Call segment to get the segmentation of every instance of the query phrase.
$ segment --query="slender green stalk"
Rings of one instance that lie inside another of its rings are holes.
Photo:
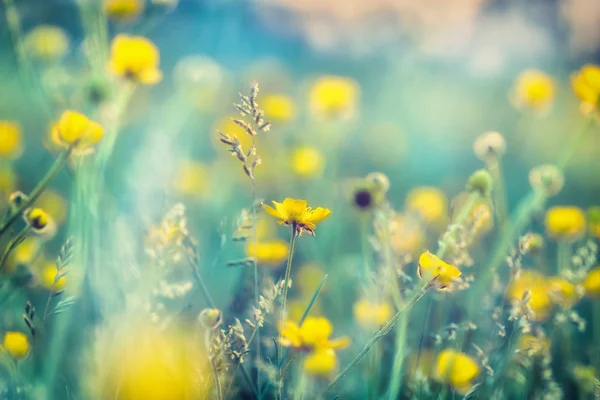
[[[222,388],[220,380],[218,371],[213,357],[210,353],[210,347],[213,339],[211,330],[207,330],[205,337],[205,345],[208,356],[214,376],[216,388],[217,396],[218,400],[223,400]]]
[[[460,225],[469,215],[473,208],[480,199],[481,197],[480,193],[474,190],[469,196],[466,202],[455,219],[451,223],[451,224],[439,243],[438,252],[437,250],[436,257],[443,258],[448,250],[449,240],[453,235],[455,231]]]
[[[596,117],[593,115],[589,116],[580,129],[575,135],[572,140],[570,140],[567,146],[559,157],[556,166],[561,169],[563,169],[567,166],[583,143],[585,142],[589,133],[596,124]]]
[[[389,320],[376,331],[360,353],[332,380],[328,384],[326,391],[328,391],[334,387],[340,380],[352,370],[371,349],[378,341],[391,331],[400,317],[414,306],[428,291],[431,288],[433,280],[426,284],[423,288],[408,301],[405,306],[401,309]]]
[[[284,281],[284,285],[282,297],[282,303],[280,321],[282,325],[285,317],[286,309],[287,293],[288,293],[291,270],[292,261],[294,253],[295,243],[297,236],[296,227],[296,223],[293,223],[292,225],[288,256],[285,273]]]
[[[393,362],[389,388],[387,398],[390,400],[396,400],[400,391],[402,380],[402,370],[404,363],[405,349],[404,345],[406,340],[408,323],[408,315],[406,312],[400,320],[399,326],[396,330],[396,336],[394,360]]]
[[[559,274],[570,269],[571,259],[571,248],[569,243],[565,241],[558,241],[557,256],[558,263],[557,268]]]
[[[71,146],[62,153],[60,154],[46,174],[29,195],[28,197],[19,208],[14,211],[0,229],[0,237],[4,234],[17,219],[23,214],[24,210],[30,207],[38,198],[50,183],[60,171],[71,153],[73,146]]]
[[[209,307],[214,309],[216,306],[200,273],[199,268],[198,261],[197,250],[195,247],[188,249],[188,263],[190,264],[190,268],[192,272],[192,275],[196,281]],[[194,254],[189,254],[191,250]]]
[[[320,283],[314,293],[307,307],[302,315],[298,324],[300,326],[301,326],[308,315],[318,296],[320,292],[328,277],[327,273],[322,279]]]
[[[12,238],[4,252],[2,257],[0,260],[0,272],[3,270],[5,263],[12,252],[25,238],[32,228],[31,225],[27,224],[14,238]]]
[[[503,229],[507,221],[508,216],[507,195],[505,184],[502,172],[501,159],[497,156],[495,156],[487,162],[487,168],[490,172],[493,178],[494,184],[494,188],[493,192],[495,207],[496,218],[498,222],[501,231]]]

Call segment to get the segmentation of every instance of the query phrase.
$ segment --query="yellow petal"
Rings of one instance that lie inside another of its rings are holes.
[[[301,218],[304,213],[306,209],[307,204],[306,200],[303,200],[287,198],[283,202],[282,207],[287,215],[289,220],[297,221]]]
[[[276,209],[273,208],[267,205],[263,204],[263,207],[268,214],[275,218],[280,219],[286,219],[286,216],[282,214],[279,210],[278,203],[277,203],[273,201],[274,206],[275,204]]]
[[[138,79],[140,83],[148,85],[155,84],[161,81],[162,79],[162,73],[160,70],[156,69],[146,69],[148,70],[144,70],[138,75]]]
[[[350,346],[351,340],[349,337],[344,336],[339,338],[334,339],[327,342],[329,348],[334,349],[344,349]]]
[[[330,374],[335,368],[337,364],[337,359],[334,351],[330,349],[323,349],[310,353],[305,359],[303,365],[304,370],[308,373],[312,375],[319,376],[326,376]]]
[[[333,328],[329,320],[323,317],[308,317],[301,326],[299,334],[303,343],[309,346],[316,346],[327,341],[333,330]]]
[[[581,73],[582,77],[584,78],[586,82],[589,86],[597,91],[600,91],[600,67],[596,65],[587,65],[582,68]]]
[[[307,219],[311,222],[315,224],[319,223],[328,217],[331,213],[330,209],[319,207],[316,208],[316,209],[311,212]]]

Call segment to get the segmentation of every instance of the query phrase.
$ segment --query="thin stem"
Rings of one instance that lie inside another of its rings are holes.
[[[256,189],[256,184],[253,174],[251,178],[252,184],[252,198],[253,228],[253,244],[254,250],[253,254],[254,280],[254,291],[255,303],[258,308],[259,302],[259,281],[257,253],[258,246],[257,227],[256,196],[257,198]],[[256,325],[255,332],[257,336],[256,347],[256,358],[258,361],[261,357],[260,327]],[[262,399],[262,385],[260,385],[260,369],[256,368],[259,399]],[[252,147],[255,147],[255,136],[252,136]]]
[[[500,227],[500,230],[502,230],[507,221],[508,212],[507,199],[507,195],[502,172],[501,159],[495,154],[494,157],[486,162],[487,168],[490,172],[493,178],[494,183],[493,196],[494,194],[496,218]]]
[[[585,141],[589,132],[596,122],[594,114],[593,116],[589,116],[578,132],[568,144],[568,145],[558,159],[556,166],[561,169],[563,169],[567,166],[578,150]]]
[[[436,257],[443,258],[448,248],[450,238],[452,237],[455,231],[460,225],[469,215],[471,211],[478,201],[480,200],[481,196],[478,191],[471,192],[466,202],[455,219],[451,223],[446,232],[439,243],[438,252],[437,250]]]
[[[219,376],[213,356],[210,353],[210,346],[212,339],[212,334],[210,330],[206,330],[205,343],[208,356],[210,361],[214,376],[217,393],[218,400],[223,400],[222,388]]]
[[[190,246],[188,249],[187,256],[191,271],[192,271],[192,275],[200,288],[203,295],[206,301],[210,308],[216,308],[216,305],[212,298],[202,277],[199,270],[197,250],[194,244],[190,242]]]
[[[571,258],[570,251],[570,244],[565,241],[558,242],[557,255],[557,268],[559,275],[570,268],[570,262]]]
[[[24,240],[25,236],[29,233],[32,228],[31,225],[27,224],[14,238],[12,238],[5,251],[0,261],[0,273],[4,267],[5,263],[9,256],[16,247]]]
[[[372,337],[359,354],[328,384],[326,391],[328,391],[332,388],[346,375],[350,372],[353,368],[370,350],[374,345],[378,341],[391,331],[401,315],[411,309],[428,291],[431,288],[433,280],[425,285],[417,294],[410,299],[408,303],[374,333]]]

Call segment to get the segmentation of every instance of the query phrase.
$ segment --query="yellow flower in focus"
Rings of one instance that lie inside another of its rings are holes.
[[[592,207],[588,210],[587,216],[588,222],[588,227],[590,235],[596,238],[600,238],[600,206]]]
[[[104,9],[109,18],[116,20],[130,20],[134,19],[140,15],[144,9],[144,5],[142,0],[104,0]]]
[[[277,123],[285,123],[295,118],[295,104],[291,97],[283,95],[265,95],[261,101],[261,105],[266,117],[271,121]]]
[[[426,237],[425,233],[421,225],[420,220],[402,214],[398,214],[395,220],[391,221],[389,226],[391,246],[394,251],[398,254],[409,254],[415,256],[422,250],[425,245]]]
[[[436,352],[431,349],[422,349],[421,352],[417,351],[407,356],[406,363],[406,372],[407,376],[411,379],[415,379],[419,375],[429,378],[434,375],[435,363]]]
[[[435,369],[435,378],[440,381],[449,385],[458,392],[464,395],[470,390],[473,385],[475,379],[479,376],[480,370],[478,363],[471,357],[464,353],[458,352],[453,349],[444,349],[438,356]]]
[[[549,236],[558,241],[575,241],[581,238],[586,233],[586,219],[583,210],[577,207],[567,206],[556,206],[549,209],[546,214],[545,221],[546,230]]]
[[[420,278],[429,281],[436,278],[433,282],[433,286],[437,289],[443,291],[448,291],[452,289],[452,285],[461,275],[461,271],[456,267],[445,262],[435,255],[428,251],[422,253],[419,259],[417,273]]]
[[[303,362],[303,370],[310,375],[318,377],[327,377],[337,368],[337,357],[334,350],[328,348],[326,349],[320,349],[310,353],[306,356]]]
[[[263,207],[271,217],[277,218],[280,225],[291,225],[296,228],[296,233],[299,237],[305,232],[310,235],[314,236],[316,226],[330,215],[331,211],[327,208],[317,207],[314,211],[311,207],[307,207],[307,201],[287,198],[281,203],[272,200],[274,208],[263,204]]]
[[[523,71],[517,78],[512,93],[512,100],[517,107],[522,108],[532,109],[539,112],[548,110],[552,105],[556,92],[554,79],[550,76],[541,71],[533,69]]]
[[[22,153],[22,137],[21,128],[18,123],[11,121],[0,121],[0,159],[3,158],[13,159],[19,157]]]
[[[359,94],[359,86],[353,79],[336,76],[324,76],[317,79],[312,85],[309,92],[309,101],[311,111],[319,118],[341,118],[351,116],[356,108]]]
[[[283,325],[279,329],[281,336],[281,344],[286,347],[292,347],[298,349],[308,350],[323,349],[340,349],[348,347],[350,343],[350,338],[344,337],[330,340],[330,337],[333,331],[333,327],[330,321],[324,317],[320,317],[308,316],[300,327],[295,322],[288,320],[284,321]]]
[[[446,195],[440,190],[434,187],[418,187],[409,192],[405,200],[405,208],[407,212],[412,212],[418,215],[429,224],[439,228],[443,227],[446,223],[448,210],[448,201]]]
[[[64,112],[59,120],[53,127],[51,133],[53,142],[58,143],[63,147],[68,147],[73,146],[73,152],[80,154],[86,154],[92,151],[92,146],[96,145],[102,138],[104,134],[104,130],[100,124],[94,121],[90,120],[83,114],[69,110]]]
[[[363,328],[378,328],[390,319],[394,312],[392,307],[388,301],[371,301],[365,297],[354,303],[353,310],[354,317]]]
[[[52,218],[57,224],[62,224],[66,220],[68,209],[68,201],[62,196],[57,192],[50,189],[46,189],[35,202],[34,206],[42,209],[46,211]]]
[[[535,321],[543,321],[548,318],[552,309],[552,301],[548,291],[548,283],[546,278],[539,272],[532,270],[521,269],[518,277],[510,282],[507,291],[507,298],[514,303],[522,301],[524,293],[529,289],[530,295],[529,306],[533,312]]]
[[[30,349],[30,344],[27,335],[21,332],[15,331],[10,331],[5,333],[3,343],[3,350],[9,354],[14,358],[18,360],[25,358],[28,354]]]
[[[56,277],[57,279],[58,270],[54,262],[47,262],[43,268],[40,275],[40,284],[45,288],[54,292],[62,291],[66,286],[67,282],[67,277],[63,276],[59,277],[55,283]]]
[[[246,248],[246,255],[249,257],[256,257],[258,265],[269,266],[275,267],[279,266],[287,259],[289,246],[287,242],[282,240],[277,239],[277,240],[257,242],[256,248],[252,240],[250,240]]]
[[[53,61],[62,58],[67,52],[69,48],[69,38],[64,30],[58,26],[46,25],[38,25],[26,34],[24,41],[25,47],[28,53],[35,58],[44,61]]]
[[[157,47],[149,40],[143,37],[120,34],[113,39],[111,47],[111,56],[109,64],[109,71],[113,74],[119,77],[128,79],[135,82],[147,85],[152,85],[158,83],[162,78],[162,73],[159,68],[160,56]]]
[[[518,350],[527,354],[534,357],[540,357],[546,355],[550,353],[551,343],[549,339],[545,337],[539,337],[529,334],[522,334],[519,338],[517,345]]]
[[[591,64],[586,64],[579,71],[572,75],[571,80],[572,88],[583,104],[590,108],[597,108],[600,101],[600,66]]]
[[[293,282],[298,286],[300,292],[304,295],[309,297],[313,295],[319,285],[321,281],[325,275],[325,270],[317,264],[310,263],[302,265],[299,269]],[[327,285],[324,285],[321,290],[322,293],[325,293],[327,289]]]
[[[195,197],[204,194],[209,178],[209,174],[205,165],[191,160],[185,160],[180,162],[176,170],[173,180],[173,187],[177,193],[186,196]]]
[[[562,277],[550,277],[547,281],[549,286],[548,290],[551,300],[556,304],[565,309],[572,308],[581,298],[580,294],[576,286]]]
[[[315,148],[304,146],[295,149],[292,154],[292,158],[291,162],[293,171],[299,176],[305,178],[312,177],[320,174],[323,170],[325,162],[325,158],[321,152]]]
[[[583,283],[583,287],[585,292],[585,295],[592,298],[600,298],[600,266],[598,266],[588,271],[585,279]]]

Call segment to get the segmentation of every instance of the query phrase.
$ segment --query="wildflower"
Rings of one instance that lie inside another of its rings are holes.
[[[478,192],[481,197],[488,197],[492,191],[493,185],[493,179],[490,173],[486,169],[481,169],[472,174],[467,182],[466,189],[469,192]]]
[[[281,336],[281,344],[286,347],[290,347],[301,350],[338,349],[346,348],[350,344],[350,339],[346,337],[337,338],[332,340],[329,338],[333,331],[333,327],[330,321],[324,317],[317,317],[309,316],[304,321],[301,327],[298,324],[290,320],[286,320],[279,329]]]
[[[34,231],[39,232],[43,231],[46,227],[50,224],[51,220],[47,213],[43,210],[39,208],[33,208],[25,211],[24,215],[26,221],[31,227]]]
[[[532,188],[537,191],[543,191],[548,196],[554,196],[560,192],[564,185],[564,176],[560,169],[553,165],[549,164],[544,164],[532,169],[529,174],[529,181]]]
[[[583,237],[586,231],[586,221],[584,211],[577,207],[567,206],[557,206],[549,209],[546,214],[545,221],[546,230],[549,236],[556,240],[563,241],[575,241]]]
[[[456,267],[443,261],[438,257],[427,250],[426,252],[422,253],[419,259],[417,273],[420,278],[429,281],[435,278],[433,285],[439,290],[446,291],[451,290],[451,286],[461,275],[461,271]]]
[[[296,229],[296,233],[299,237],[305,232],[310,235],[314,236],[316,226],[330,215],[331,211],[326,208],[318,207],[315,209],[308,207],[305,200],[301,200],[287,198],[281,203],[274,201],[272,202],[275,208],[263,204],[263,207],[271,217],[277,218],[280,225],[291,225]]]
[[[331,118],[348,117],[353,114],[359,94],[359,88],[357,83],[353,79],[335,76],[323,76],[316,80],[310,89],[309,96],[310,108],[315,115],[320,118]]]
[[[421,251],[425,244],[426,239],[426,235],[420,221],[413,217],[402,214],[397,214],[396,216],[389,224],[390,243],[392,248],[396,254],[409,254],[415,256]]]
[[[441,227],[445,225],[447,217],[448,204],[448,200],[445,194],[437,188],[433,187],[418,187],[409,192],[405,200],[405,207],[406,211],[415,213],[423,219],[427,223],[436,227]]]
[[[541,357],[550,353],[551,344],[550,339],[544,336],[539,337],[531,334],[522,334],[519,338],[517,345],[518,352],[522,352],[532,357]]]
[[[20,156],[22,152],[22,134],[20,125],[12,121],[0,121],[0,158],[14,159]]]
[[[436,379],[451,386],[455,390],[461,394],[466,394],[472,387],[476,378],[479,376],[480,368],[477,362],[471,357],[464,353],[458,352],[453,349],[448,348],[443,350],[437,357],[435,370],[434,374]]]
[[[292,154],[292,158],[291,162],[293,171],[299,176],[305,178],[312,177],[320,174],[323,170],[325,162],[325,158],[319,150],[312,147],[304,146],[295,149]]]
[[[179,163],[172,182],[175,190],[179,194],[192,197],[204,194],[209,178],[209,173],[205,165],[191,160],[184,160]]]
[[[162,73],[159,69],[160,56],[157,48],[151,41],[143,37],[120,34],[113,39],[111,47],[111,57],[109,65],[110,72],[117,76],[128,79],[135,82],[147,85],[152,85],[158,83],[162,78]]]
[[[600,206],[589,208],[587,213],[588,225],[590,235],[596,238],[600,238]]]
[[[10,254],[6,266],[8,271],[11,272],[15,271],[19,265],[31,265],[36,259],[41,252],[42,240],[37,236],[27,236]]]
[[[573,90],[582,103],[592,108],[597,108],[600,100],[600,66],[591,64],[585,65],[571,77],[571,82]]]
[[[316,290],[321,281],[325,275],[322,267],[317,264],[308,263],[310,264],[305,264],[300,267],[296,275],[295,282],[298,286],[301,293],[307,296],[311,296]],[[320,290],[324,293],[327,287],[326,285]]]
[[[304,358],[303,365],[304,371],[310,375],[320,377],[325,377],[331,374],[336,369],[337,363],[337,357],[334,350],[330,348],[316,350],[310,353]]]
[[[10,331],[5,333],[3,343],[3,350],[9,354],[14,358],[18,360],[25,358],[29,353],[31,347],[28,339],[27,335],[21,332],[15,331]]]
[[[65,222],[67,216],[68,206],[68,202],[62,195],[55,191],[50,189],[46,189],[34,203],[34,207],[40,208],[46,211],[48,215],[50,215],[53,221],[60,225]]]
[[[540,112],[547,111],[551,106],[555,96],[555,83],[553,78],[541,71],[533,69],[524,70],[518,77],[512,90],[512,99],[514,104],[519,108],[525,108]]]
[[[104,131],[101,125],[94,121],[90,120],[83,114],[71,110],[63,112],[57,123],[53,127],[51,133],[53,138],[53,142],[58,144],[63,147],[73,146],[74,152],[81,154],[86,154],[92,151],[91,147],[95,145],[103,138]]]
[[[362,298],[354,304],[353,309],[354,317],[363,328],[378,328],[390,319],[394,311],[392,307],[388,301],[372,301],[367,298]]]
[[[134,19],[142,13],[144,5],[142,0],[104,0],[104,9],[109,18],[116,20],[130,20]]]
[[[379,206],[384,202],[386,193],[380,183],[377,182],[370,179],[363,178],[356,182],[352,190],[352,201],[354,206],[361,211],[369,211]]]
[[[201,311],[198,317],[199,323],[204,327],[208,329],[215,329],[219,327],[222,321],[222,312],[218,309],[205,309]]]
[[[58,276],[58,270],[56,264],[53,262],[48,262],[43,268],[41,273],[40,280],[40,284],[45,288],[54,292],[58,292],[62,290],[66,287],[67,281],[67,276]]]
[[[516,278],[511,281],[507,289],[507,297],[511,302],[516,303],[521,302],[527,291],[529,294],[529,299],[527,304],[533,312],[533,319],[536,321],[543,321],[547,319],[552,309],[552,301],[548,291],[549,284],[543,274],[533,270],[526,270],[522,269]]]
[[[295,106],[291,97],[283,95],[267,95],[263,97],[261,104],[266,117],[267,117],[272,121],[278,123],[283,123],[288,122],[295,117]]]
[[[474,152],[478,158],[484,161],[488,160],[490,156],[498,158],[502,157],[506,151],[506,143],[504,137],[500,133],[496,132],[486,132],[478,137],[473,144],[473,148]]]
[[[249,257],[255,257],[259,265],[271,266],[275,267],[280,265],[287,259],[289,247],[287,242],[282,240],[277,239],[277,240],[259,242],[255,245],[251,241],[246,248],[246,255]]]
[[[580,300],[580,290],[572,283],[561,277],[551,277],[547,280],[549,287],[549,294],[553,302],[565,309],[571,308]]]
[[[594,298],[600,298],[600,266],[597,266],[589,271],[586,276],[582,284],[585,292],[586,296]]]
[[[63,29],[57,26],[47,25],[38,25],[26,34],[24,40],[25,48],[30,55],[38,60],[47,61],[54,61],[60,59],[67,53],[70,44],[68,35]]]

